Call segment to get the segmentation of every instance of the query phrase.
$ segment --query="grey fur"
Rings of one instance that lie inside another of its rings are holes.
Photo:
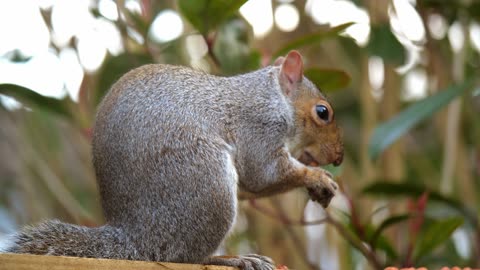
[[[35,227],[26,228],[14,236],[14,245],[9,248],[9,252],[158,261],[219,264],[236,266],[246,269],[273,269],[273,262],[266,257],[255,255],[231,258],[209,257],[223,240],[234,223],[237,205],[237,190],[259,195],[270,187],[278,185],[263,195],[281,192],[314,181],[320,181],[320,189],[335,190],[335,184],[325,184],[329,177],[320,169],[308,168],[290,157],[286,149],[287,142],[295,141],[298,132],[293,101],[284,95],[279,78],[280,66],[271,66],[251,73],[228,78],[214,76],[182,67],[163,65],[146,65],[127,73],[114,85],[99,107],[93,134],[93,159],[107,225],[96,228],[89,228],[52,221],[47,221]],[[304,79],[297,95],[317,97],[322,96],[310,81]],[[321,179],[297,181],[300,170],[306,170]]]

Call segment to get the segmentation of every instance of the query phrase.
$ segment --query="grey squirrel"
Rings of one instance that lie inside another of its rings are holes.
[[[114,84],[99,106],[93,131],[93,159],[106,224],[100,227],[91,228],[54,221],[47,221],[32,227],[27,227],[12,236],[5,252],[187,263],[211,264],[233,266],[246,270],[275,269],[272,260],[261,255],[227,256],[211,256],[231,229],[236,217],[237,199],[254,198],[277,194],[298,187],[306,187],[314,200],[327,207],[337,188],[330,174],[317,165],[341,164],[343,156],[343,146],[332,108],[320,91],[303,75],[303,64],[301,56],[297,51],[292,51],[285,57],[281,57],[272,65],[250,73],[232,77],[217,77],[184,67],[156,64],[142,66],[127,73]]]

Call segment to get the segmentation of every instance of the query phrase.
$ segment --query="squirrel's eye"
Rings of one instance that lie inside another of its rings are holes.
[[[323,105],[316,105],[316,112],[319,118],[327,122],[329,121],[329,112],[327,107]]]

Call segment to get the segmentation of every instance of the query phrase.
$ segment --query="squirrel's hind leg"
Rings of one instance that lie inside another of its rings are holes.
[[[213,212],[223,212],[221,216],[225,216],[229,211],[222,210],[226,205],[230,205],[232,211],[236,212],[237,203],[236,194],[236,188],[232,189],[224,190],[220,192],[222,185],[225,188],[235,186],[238,184],[238,176],[232,156],[228,152],[223,152],[224,157],[221,159],[221,170],[222,179],[210,194],[204,196],[210,196],[209,201],[213,202],[217,201],[216,208],[221,207]],[[270,258],[264,256],[253,254],[248,255],[226,256],[212,256],[202,260],[201,263],[206,265],[210,264],[215,265],[229,266],[236,267],[242,270],[271,270],[275,269],[273,262]],[[234,217],[231,217],[227,223],[233,222]],[[221,226],[215,231],[222,231],[223,226]],[[215,220],[222,220],[218,216]],[[215,186],[215,183],[211,183],[210,186]],[[227,224],[230,229],[232,224]],[[223,233],[221,233],[221,237],[224,238]],[[223,228],[224,233],[226,233],[225,228]],[[228,185],[223,185],[228,182]]]

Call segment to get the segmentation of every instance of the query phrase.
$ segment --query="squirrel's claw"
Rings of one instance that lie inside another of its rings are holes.
[[[268,257],[255,254],[247,254],[249,255],[229,256],[217,256],[208,258],[204,263],[205,264],[221,265],[230,266],[236,267],[242,270],[272,270],[276,269],[273,260]]]

